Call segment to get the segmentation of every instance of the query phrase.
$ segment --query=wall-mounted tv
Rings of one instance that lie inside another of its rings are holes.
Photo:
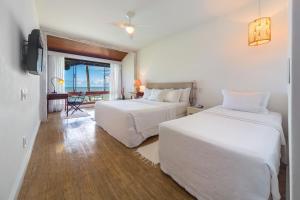
[[[36,29],[35,29],[29,34],[28,39],[27,49],[26,56],[26,69],[29,73],[33,74],[38,75],[42,72],[43,56],[43,47],[40,35],[40,30]]]

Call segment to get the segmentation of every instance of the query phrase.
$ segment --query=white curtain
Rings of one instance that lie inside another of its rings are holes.
[[[63,84],[58,83],[57,79],[53,79],[54,77],[59,78],[64,80],[64,78],[65,62],[64,57],[53,55],[49,55],[48,58],[48,92],[50,93],[54,91],[53,85],[52,85],[51,81],[52,79],[57,93],[64,93],[65,91],[65,85]],[[65,105],[65,101],[63,100],[53,100],[49,101],[49,112],[55,112],[63,110]]]
[[[110,68],[110,100],[115,100],[119,98],[120,98],[121,94],[121,64],[111,63]]]

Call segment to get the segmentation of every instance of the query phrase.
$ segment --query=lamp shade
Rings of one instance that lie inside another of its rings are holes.
[[[267,43],[271,41],[271,18],[269,17],[261,17],[263,18],[259,18],[249,23],[248,28],[248,45],[251,46],[256,46]]]
[[[65,80],[61,79],[56,80],[58,81],[58,83],[62,85],[63,83],[64,85],[64,81]]]
[[[140,88],[140,92],[144,92],[146,87],[143,85],[141,85]]]
[[[141,82],[138,78],[136,81],[135,79],[135,85],[136,87],[140,87],[141,86]]]

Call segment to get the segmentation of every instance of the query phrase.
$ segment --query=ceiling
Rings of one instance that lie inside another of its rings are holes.
[[[254,0],[174,0],[36,0],[37,7],[39,18],[40,26],[45,30],[78,39],[100,43],[107,46],[114,47],[125,50],[136,50],[164,37],[190,28],[213,18],[218,17],[238,9],[247,5]],[[136,11],[136,16],[132,19],[133,24],[141,25],[136,30],[134,37],[132,39],[122,30],[117,27],[113,26],[112,22],[118,22],[126,20],[125,15],[128,10]]]
[[[67,53],[84,56],[106,59],[116,61],[122,61],[127,54],[128,53],[112,49],[104,48],[99,46],[83,43],[76,41],[49,35],[47,37],[47,44],[48,50],[65,53]]]

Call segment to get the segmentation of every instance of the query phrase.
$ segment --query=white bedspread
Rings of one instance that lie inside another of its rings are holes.
[[[95,117],[96,123],[104,129],[111,135],[124,144],[129,147],[134,147],[138,145],[142,142],[147,138],[154,135],[158,134],[158,124],[168,120],[175,119],[177,115],[183,114],[186,110],[187,104],[183,103],[173,103],[159,102],[140,99],[136,100],[130,100],[108,101],[100,101],[96,103],[95,113]]]
[[[281,145],[285,145],[285,141],[281,126],[281,115],[277,113],[261,114],[250,113],[228,110],[219,106],[184,118],[162,123],[160,126],[159,137],[159,150],[161,169],[166,173],[170,175],[181,185],[188,191],[199,199],[227,200],[268,200],[271,193],[273,199],[280,199],[277,175],[279,171],[280,161],[280,151]]]

